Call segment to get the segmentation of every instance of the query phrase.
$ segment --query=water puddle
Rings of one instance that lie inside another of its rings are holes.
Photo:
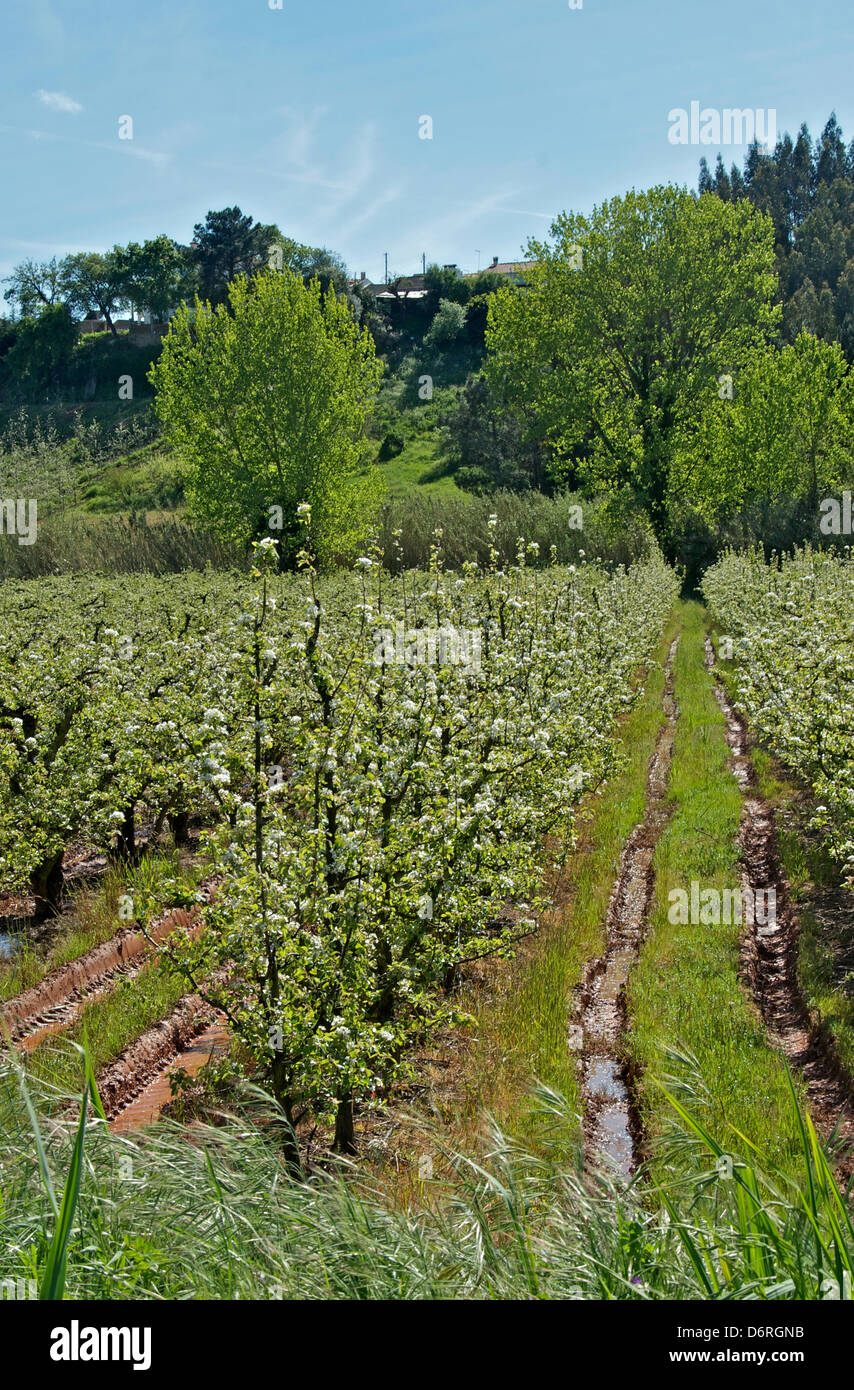
[[[215,1022],[207,1028],[155,1075],[143,1089],[109,1124],[113,1132],[126,1132],[154,1122],[173,1097],[170,1079],[172,1073],[181,1070],[191,1077],[195,1077],[212,1058],[226,1055],[231,1048],[231,1033],[224,1022]]]
[[[625,1078],[622,1044],[625,1027],[625,990],[644,935],[653,886],[653,858],[657,841],[669,818],[666,796],[677,714],[672,681],[672,668],[678,641],[672,642],[667,661],[663,707],[665,715],[647,777],[644,821],[635,827],[624,848],[608,911],[605,955],[589,966],[576,1020],[569,1027],[569,1046],[581,1054],[582,1091],[585,1104],[585,1133],[588,1156],[595,1165],[605,1160],[629,1177],[635,1166],[631,1099]]]

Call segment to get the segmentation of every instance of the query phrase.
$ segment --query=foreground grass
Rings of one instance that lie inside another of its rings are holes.
[[[536,1153],[515,1144],[493,1125],[484,1131],[478,1155],[448,1154],[451,1177],[429,1206],[398,1208],[353,1173],[318,1174],[305,1184],[288,1180],[277,1135],[283,1118],[268,1098],[247,1094],[244,1111],[214,1128],[195,1126],[192,1144],[181,1127],[162,1121],[140,1139],[111,1135],[95,1117],[75,1150],[75,1125],[42,1124],[43,1100],[37,1089],[28,1110],[20,1078],[0,1062],[0,1177],[4,1238],[0,1246],[0,1279],[36,1279],[46,1291],[56,1261],[58,1193],[81,1190],[71,1221],[66,1270],[54,1295],[74,1299],[360,1299],[583,1299],[654,1301],[684,1299],[817,1299],[843,1295],[854,1264],[854,1229],[808,1120],[792,1110],[802,1141],[794,1176],[782,1173],[761,1154],[734,1151],[732,1180],[718,1179],[719,1148],[690,1110],[673,1111],[682,1145],[692,1147],[694,1182],[658,1190],[654,1206],[638,1201],[636,1190],[581,1177],[580,1161],[562,1161],[573,1113],[554,1092],[541,1091],[534,1100],[553,1146],[540,1144]]]
[[[579,826],[580,844],[568,859],[560,880],[569,887],[569,898],[550,914],[530,951],[522,953],[497,979],[492,992],[475,994],[467,1004],[476,1018],[477,1032],[464,1070],[465,1124],[471,1128],[482,1108],[488,1108],[510,1132],[530,1135],[535,1127],[530,1107],[530,1086],[535,1078],[564,1095],[573,1115],[580,1106],[576,1056],[567,1046],[572,989],[579,983],[585,963],[603,952],[607,911],[624,844],[635,824],[643,818],[647,772],[663,720],[664,665],[670,644],[678,628],[678,618],[672,619],[648,668],[639,700],[617,732],[618,771],[584,809]]]
[[[713,694],[713,679],[703,666],[704,612],[697,603],[685,604],[683,634],[675,665],[675,694],[679,709],[670,779],[674,811],[655,854],[656,898],[648,937],[629,984],[630,1052],[646,1073],[661,1073],[663,1047],[696,1058],[704,1080],[703,1114],[712,1132],[725,1147],[738,1131],[785,1168],[796,1162],[801,1142],[789,1098],[789,1082],[782,1057],[768,1043],[760,1019],[738,980],[740,925],[677,925],[668,920],[671,890],[692,888],[738,889],[740,880],[737,836],[743,798],[729,768],[724,720]],[[639,1094],[645,1127],[654,1140],[661,1134],[669,1106],[658,1088],[641,1075]],[[685,1074],[685,1064],[675,1058],[676,1079]]]

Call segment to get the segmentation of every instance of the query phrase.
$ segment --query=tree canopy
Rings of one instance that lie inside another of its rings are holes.
[[[532,410],[537,432],[562,456],[568,479],[610,489],[632,487],[663,538],[668,534],[667,501],[675,444],[683,419],[695,412],[721,375],[737,368],[776,333],[781,313],[777,303],[772,221],[747,203],[727,203],[668,185],[631,193],[596,207],[590,216],[563,213],[553,224],[550,243],[531,241],[527,253],[535,262],[525,294],[501,291],[493,297],[488,332],[487,377],[501,398]]]
[[[380,495],[379,475],[365,467],[364,428],[379,385],[380,370],[370,335],[356,325],[344,300],[332,293],[324,294],[317,278],[308,284],[287,268],[256,275],[251,281],[241,274],[229,287],[228,305],[213,306],[197,297],[194,308],[179,308],[150,376],[156,388],[156,409],[171,441],[188,465],[188,494],[195,513],[227,538],[246,539],[265,534],[282,541],[283,558],[294,557],[298,504],[311,505],[310,541],[319,557],[345,553],[361,536],[367,512]]]

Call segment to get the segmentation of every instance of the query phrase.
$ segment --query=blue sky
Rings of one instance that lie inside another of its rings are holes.
[[[669,180],[695,185],[701,148],[668,141],[668,112],[696,100],[706,107],[776,108],[779,132],[807,121],[815,137],[834,107],[849,141],[854,135],[854,11],[849,0],[709,0],[585,0],[577,11],[565,0],[283,0],[280,11],[262,0],[148,0],[131,6],[99,0],[3,0],[3,82],[0,100],[0,277],[27,255],[38,259],[166,233],[185,243],[208,209],[234,204],[300,240],[340,251],[354,272],[381,279],[386,250],[392,272],[412,272],[421,260],[458,263],[466,270],[518,257],[528,236],[544,234],[562,208],[584,210],[619,191]],[[118,139],[119,117],[133,117],[133,140]],[[419,117],[433,119],[433,140],[419,139]]]

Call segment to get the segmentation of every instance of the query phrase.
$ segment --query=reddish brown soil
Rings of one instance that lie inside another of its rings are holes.
[[[138,1038],[113,1062],[98,1075],[97,1084],[108,1120],[116,1121],[153,1081],[174,1065],[185,1065],[182,1055],[199,1035],[217,1021],[216,1012],[196,995],[190,994],[181,999],[173,1012]],[[148,1117],[155,1119],[160,1107]],[[163,1104],[170,1098],[168,1087]]]
[[[215,1021],[185,1045],[163,1066],[157,1071],[132,1100],[115,1114],[110,1126],[114,1132],[126,1132],[154,1122],[173,1098],[170,1076],[174,1069],[180,1068],[190,1077],[195,1077],[213,1057],[225,1055],[230,1051],[232,1041],[231,1034],[225,1022]]]
[[[29,1050],[47,1037],[60,1032],[72,1022],[83,1004],[107,992],[121,979],[138,972],[151,949],[151,943],[161,942],[176,928],[189,927],[198,921],[198,909],[189,910],[173,909],[151,927],[147,935],[132,927],[122,928],[112,937],[65,966],[58,968],[38,984],[7,1001],[0,1010],[0,1025]]]

